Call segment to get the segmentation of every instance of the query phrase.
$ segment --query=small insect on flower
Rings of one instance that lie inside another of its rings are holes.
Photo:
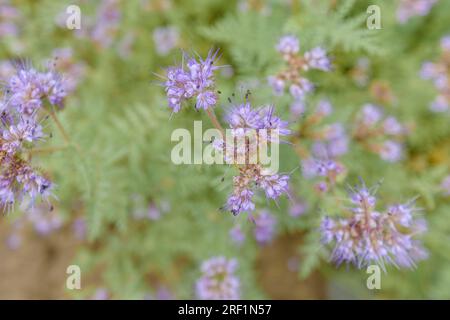
[[[346,210],[344,217],[334,219],[329,217],[323,217],[320,229],[323,244],[336,243],[331,254],[331,260],[337,265],[344,263],[351,263],[360,268],[375,263],[379,265],[386,271],[386,265],[392,264],[398,268],[412,268],[416,266],[416,262],[427,258],[427,252],[419,241],[414,237],[426,231],[425,220],[415,218],[418,209],[414,207],[414,201],[392,205],[383,211],[376,211],[376,188],[368,189],[363,182],[361,185],[350,190],[350,201],[352,206]]]
[[[206,109],[214,107],[218,99],[215,88],[215,84],[214,71],[221,67],[214,65],[219,50],[214,51],[210,50],[206,59],[190,57],[184,54],[184,58],[187,62],[175,67],[171,67],[167,69],[166,80],[164,84],[169,106],[175,113],[179,112],[184,102],[194,98],[196,109]]]
[[[201,268],[202,276],[196,281],[196,294],[199,299],[208,300],[235,300],[240,298],[240,283],[239,278],[235,276],[235,272],[239,263],[234,259],[228,259],[222,256],[218,256],[205,261],[202,263]]]

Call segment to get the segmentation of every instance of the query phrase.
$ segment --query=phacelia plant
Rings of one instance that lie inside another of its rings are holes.
[[[201,268],[202,276],[196,281],[196,294],[199,299],[206,300],[235,300],[240,298],[240,280],[235,274],[238,264],[235,259],[228,259],[222,256],[214,257],[207,260],[202,263]]]
[[[369,151],[376,153],[384,160],[388,162],[397,162],[403,158],[403,146],[402,142],[410,130],[407,126],[403,125],[393,116],[384,116],[381,108],[372,104],[365,104],[361,109],[357,116],[353,130],[353,139]]]
[[[321,224],[322,241],[324,244],[335,243],[331,256],[331,260],[338,265],[342,263],[353,264],[359,268],[372,264],[378,264],[385,270],[386,265],[392,265],[409,268],[416,266],[416,262],[427,258],[427,252],[416,237],[426,231],[427,227],[424,220],[415,217],[417,210],[414,206],[414,200],[401,204],[393,204],[383,211],[376,211],[376,188],[368,188],[363,184],[350,190],[349,200],[352,206],[345,210],[346,215],[339,218],[324,217]]]
[[[221,152],[226,163],[234,166],[239,170],[239,174],[233,178],[233,191],[224,208],[237,215],[243,212],[251,212],[256,208],[253,199],[256,187],[262,189],[268,199],[276,199],[287,192],[288,187],[289,175],[273,173],[265,168],[260,156],[260,146],[267,146],[272,143],[279,143],[279,136],[289,135],[288,122],[282,120],[275,115],[275,107],[271,105],[254,108],[248,99],[249,93],[246,94],[246,101],[241,104],[233,105],[226,114],[225,119],[228,125],[227,132],[233,138],[225,137],[225,130],[217,119],[212,109],[217,103],[217,95],[215,91],[215,83],[214,72],[218,67],[214,65],[214,61],[219,51],[210,51],[206,59],[187,58],[187,70],[184,70],[184,66],[168,68],[165,86],[169,107],[175,112],[180,111],[183,102],[195,97],[195,108],[205,109],[216,129],[220,130],[221,136],[213,141],[213,146],[217,151]]]
[[[53,185],[48,176],[39,169],[34,167],[31,162],[31,157],[37,145],[47,137],[43,132],[42,123],[50,117],[60,124],[56,117],[55,110],[62,107],[66,91],[61,76],[52,70],[40,73],[29,65],[21,65],[17,69],[15,74],[9,78],[3,90],[4,95],[0,103],[1,116],[0,155],[1,170],[0,179],[0,206],[3,211],[10,211],[17,202],[32,208],[39,197],[47,202],[52,194]]]
[[[325,50],[320,47],[313,48],[312,50],[306,52],[302,55],[299,54],[300,48],[300,41],[296,36],[290,35],[286,35],[281,37],[276,47],[277,51],[281,54],[283,59],[287,65],[286,69],[273,76],[268,76],[268,83],[273,89],[275,94],[280,95],[282,94],[287,86],[289,87],[289,92],[295,100],[303,100],[306,94],[312,91],[315,86],[301,74],[311,69],[315,69],[325,71],[331,71],[331,63]]]
[[[397,9],[397,18],[399,22],[403,24],[409,21],[412,17],[419,16],[424,16],[428,15],[431,10],[438,0],[400,0],[399,5]]]
[[[450,108],[450,34],[441,39],[441,47],[442,53],[440,59],[436,62],[425,62],[422,66],[420,74],[423,79],[432,81],[438,92],[438,94],[434,101],[430,104],[430,110],[434,112],[447,112]]]

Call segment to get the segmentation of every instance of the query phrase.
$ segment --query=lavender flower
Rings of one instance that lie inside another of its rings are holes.
[[[366,104],[362,107],[361,116],[361,121],[367,126],[372,126],[376,124],[382,117],[382,113],[381,109],[377,106],[370,104]]]
[[[17,125],[11,125],[3,131],[2,142],[0,149],[6,152],[11,155],[17,152],[21,148],[23,143],[28,142],[32,143],[39,140],[43,138],[42,127],[30,119],[26,118],[22,118]]]
[[[86,220],[84,217],[80,217],[76,219],[75,220],[72,225],[73,231],[75,235],[78,240],[83,240],[86,238],[87,230],[87,225]]]
[[[236,259],[227,259],[222,256],[217,256],[203,262],[201,267],[202,275],[196,283],[196,293],[198,298],[204,300],[232,300],[239,299],[240,295],[240,281],[234,274],[238,265]]]
[[[302,79],[299,79],[294,83],[290,85],[289,90],[290,93],[293,98],[299,100],[304,99],[307,93],[311,92],[314,88],[313,84],[308,80],[304,78],[300,78]]]
[[[154,43],[156,47],[156,51],[160,56],[164,56],[168,54],[173,48],[175,48],[178,43],[179,39],[179,33],[177,28],[172,26],[162,27],[156,28],[153,32],[153,37]]]
[[[13,207],[16,202],[16,200],[23,201],[26,196],[29,202],[29,206],[33,206],[38,196],[47,201],[51,195],[51,191],[53,187],[52,183],[47,179],[33,170],[24,160],[14,157],[5,156],[2,160],[2,170],[0,174],[0,205],[4,211],[8,211]]]
[[[450,196],[450,175],[444,178],[441,184],[442,191],[445,196]]]
[[[245,241],[245,234],[242,230],[242,228],[238,225],[237,225],[230,229],[229,233],[230,237],[235,244],[240,245]]]
[[[397,10],[397,20],[403,24],[413,17],[418,16],[427,16],[430,11],[434,5],[438,0],[400,0],[399,6]]]
[[[110,299],[110,295],[107,289],[105,288],[98,288],[95,292],[92,298],[92,300],[106,300]]]
[[[303,114],[305,114],[304,113],[306,109],[304,102],[301,100],[295,100],[290,106],[290,111],[291,117],[294,121],[295,120]]]
[[[251,211],[255,210],[255,205],[252,201],[253,193],[252,189],[251,191],[248,186],[242,186],[240,181],[245,180],[239,177],[234,177],[234,190],[233,194],[229,197],[227,201],[226,208],[234,214],[232,215],[237,215],[242,212]]]
[[[450,52],[450,35],[446,35],[441,39],[440,43],[442,51],[446,52]]]
[[[367,189],[364,184],[351,190],[350,200],[353,205],[349,210],[349,217],[336,219],[324,217],[321,224],[322,242],[326,244],[336,242],[331,255],[331,260],[338,265],[342,263],[351,263],[361,268],[373,263],[377,263],[385,270],[385,264],[391,264],[397,267],[404,267],[408,268],[415,267],[415,262],[427,258],[427,252],[418,240],[412,239],[416,235],[427,230],[422,221],[414,218],[414,214],[417,210],[411,201],[405,204],[398,204],[390,206],[385,212],[379,212],[375,210],[376,201],[374,189]]]
[[[333,106],[330,101],[326,99],[323,99],[319,101],[316,106],[315,112],[322,117],[329,116],[333,111]]]
[[[267,198],[272,199],[276,199],[282,195],[288,192],[288,188],[289,176],[287,175],[281,175],[275,174],[273,175],[265,175],[261,176],[258,182],[260,187],[264,190]]]
[[[52,55],[53,57],[55,70],[57,70],[65,74],[64,82],[65,92],[73,92],[84,77],[86,73],[87,69],[85,62],[76,62],[74,58],[74,54],[72,48],[68,47],[64,48],[59,48],[54,50]]]
[[[295,100],[300,100],[304,99],[307,93],[311,92],[314,88],[313,84],[307,79],[301,75],[301,73],[310,69],[318,69],[324,71],[329,71],[331,68],[331,63],[324,49],[317,47],[305,53],[303,56],[299,54],[300,47],[298,38],[292,35],[287,35],[280,38],[276,48],[288,65],[286,69],[275,75],[272,75],[267,78],[268,84],[272,87],[275,94],[280,96],[284,91],[285,87],[289,87],[289,92]]]
[[[20,247],[22,242],[22,237],[17,233],[15,232],[13,233],[7,237],[6,242],[7,247],[11,250],[16,250]]]
[[[365,104],[358,115],[356,121],[356,125],[353,134],[353,136],[357,142],[361,142],[363,146],[370,151],[378,154],[384,160],[390,162],[397,162],[403,158],[403,146],[402,142],[404,138],[409,132],[406,126],[402,125],[395,117],[389,116],[383,119],[383,114],[380,108],[371,104]]]
[[[7,82],[8,79],[15,74],[16,70],[12,63],[11,62],[7,60],[2,60],[4,61],[0,61],[0,82]]]
[[[274,106],[267,106],[259,108],[252,108],[249,102],[232,107],[226,115],[225,119],[230,126],[232,135],[237,138],[245,136],[248,140],[243,139],[242,145],[238,143],[228,146],[225,141],[218,139],[220,141],[214,141],[213,146],[217,149],[224,152],[224,157],[227,162],[239,166],[239,175],[233,178],[233,192],[229,198],[225,207],[235,215],[245,211],[249,212],[254,210],[255,206],[252,200],[255,187],[262,189],[268,199],[276,199],[283,194],[287,193],[289,176],[276,174],[268,172],[264,168],[257,160],[257,148],[250,148],[249,145],[258,146],[262,143],[266,144],[273,143],[278,143],[278,136],[282,136],[289,135],[288,122],[282,120],[278,117],[274,115]],[[256,158],[255,162],[249,161]],[[239,162],[243,159],[243,163]]]
[[[283,94],[285,87],[285,82],[283,79],[273,76],[269,76],[267,79],[269,86],[272,87],[273,90],[275,95],[280,96]]]
[[[324,71],[330,71],[331,69],[331,64],[330,60],[327,56],[327,55],[326,51],[322,48],[320,47],[316,47],[310,51],[306,52],[304,56],[307,62],[307,66],[310,68],[317,69]]]
[[[61,228],[63,222],[60,216],[54,212],[49,212],[45,206],[41,206],[34,208],[28,213],[27,218],[33,225],[35,232],[40,235],[45,236]]]
[[[18,21],[20,17],[20,13],[15,7],[10,4],[10,1],[6,0],[2,0],[0,3],[0,38],[6,37],[10,36],[11,37],[17,36],[19,34]]]
[[[168,288],[164,286],[159,286],[156,292],[156,300],[172,300],[174,299],[174,295],[172,293]]]
[[[196,101],[195,108],[200,108],[205,109],[212,108],[217,102],[217,96],[214,90],[215,82],[213,73],[220,67],[214,65],[214,61],[217,57],[218,51],[213,52],[212,49],[205,60],[186,57],[187,61],[186,66],[172,67],[167,70],[167,80],[164,84],[169,106],[174,112],[178,112],[181,108],[183,102],[195,97]]]
[[[96,44],[102,48],[107,48],[111,46],[119,28],[119,24],[121,19],[121,14],[118,0],[102,0],[96,14],[97,16],[95,20],[96,23],[93,27],[90,33],[90,37]]]
[[[6,87],[6,96],[8,100],[8,105],[17,110],[21,115],[30,116],[43,106],[46,100],[52,105],[60,107],[62,106],[62,102],[66,94],[65,85],[60,76],[55,71],[39,72],[31,67],[24,65],[18,68],[16,74],[10,78]]]
[[[330,159],[323,159],[310,157],[303,160],[302,165],[303,170],[303,174],[305,178],[320,177],[332,177],[342,172],[343,168],[341,164],[334,160]]]
[[[5,211],[10,211],[16,202],[23,203],[32,209],[38,197],[47,202],[54,186],[42,173],[32,167],[29,160],[24,160],[23,153],[33,148],[38,141],[42,141],[45,137],[42,131],[42,127],[38,118],[40,109],[44,108],[46,103],[55,106],[62,106],[62,101],[65,96],[64,84],[58,74],[53,71],[39,72],[27,65],[22,65],[16,71],[6,82],[4,93],[4,98],[0,104],[1,116],[0,139],[0,207]]]
[[[289,215],[294,218],[302,216],[306,212],[308,207],[306,203],[302,201],[298,200],[297,200],[291,204],[289,208]]]
[[[379,150],[380,157],[384,160],[390,162],[396,162],[402,159],[403,155],[403,149],[402,145],[394,141],[388,140],[383,143],[383,144]]]
[[[299,41],[297,37],[292,35],[286,35],[282,37],[281,37],[277,45],[276,46],[277,51],[283,54],[289,55],[290,54],[296,54],[299,52],[300,46]]]
[[[322,138],[314,143],[312,147],[313,155],[319,158],[325,159],[326,158],[335,158],[344,154],[348,152],[348,138],[345,131],[344,126],[340,123],[335,123],[325,127],[322,132],[323,134]]]
[[[254,219],[255,226],[254,231],[254,235],[256,240],[260,245],[264,245],[270,242],[273,238],[275,234],[275,229],[277,220],[271,213],[266,210],[262,210]]]
[[[399,123],[397,119],[391,116],[389,117],[387,117],[383,122],[383,129],[386,134],[396,136],[401,135],[404,131],[404,130],[403,126]]]
[[[448,111],[450,107],[450,103],[448,99],[443,95],[438,95],[435,100],[431,103],[430,108],[431,111],[441,113],[439,112],[444,112]]]
[[[441,39],[441,44],[442,54],[439,60],[435,63],[431,62],[425,62],[422,66],[420,74],[423,79],[432,81],[438,92],[438,94],[435,99],[431,102],[429,107],[431,111],[436,112],[444,112],[450,110],[450,68],[448,62],[448,58],[450,54],[450,36],[446,36]]]

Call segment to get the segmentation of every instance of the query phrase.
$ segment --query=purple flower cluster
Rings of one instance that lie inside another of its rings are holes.
[[[74,58],[74,54],[72,49],[68,47],[63,48],[54,49],[53,54],[54,68],[65,75],[64,84],[66,93],[73,92],[84,77],[85,76],[87,67],[85,63],[81,62],[76,62]]]
[[[170,209],[170,205],[167,201],[163,201],[159,204],[155,204],[154,202],[147,203],[147,201],[142,197],[137,195],[133,197],[134,207],[132,214],[134,219],[139,220],[148,219],[146,220],[154,221],[159,220],[163,214],[167,213]]]
[[[202,263],[201,268],[202,276],[196,281],[196,294],[199,299],[206,300],[235,300],[240,298],[240,283],[239,278],[235,276],[235,272],[239,263],[234,259],[228,259],[222,256],[218,256],[205,261]]]
[[[348,152],[348,138],[344,127],[342,123],[336,122],[323,127],[317,136],[312,146],[312,153],[316,156],[322,158],[336,158],[345,154]]]
[[[93,295],[91,299],[92,300],[108,300],[111,298],[110,294],[106,288],[102,288],[103,287],[96,289],[96,290]]]
[[[13,37],[18,35],[19,31],[18,24],[18,20],[20,17],[20,13],[15,7],[11,5],[9,0],[0,0],[0,38],[9,36]]]
[[[83,217],[79,217],[75,219],[72,225],[72,227],[75,237],[79,240],[83,240],[86,238],[87,232],[87,222],[85,218]]]
[[[120,1],[118,0],[102,0],[97,10],[97,15],[95,20],[95,24],[91,31],[90,37],[96,44],[102,48],[107,48],[111,46],[113,42],[115,36],[118,32],[119,28],[119,24],[121,20]]]
[[[336,183],[338,177],[345,172],[345,168],[343,164],[335,160],[331,159],[325,159],[310,157],[306,158],[302,161],[302,170],[304,178],[310,179],[316,177],[320,177],[324,180],[321,180],[317,183],[315,188],[319,193],[323,193],[327,192],[333,188]]]
[[[343,124],[339,122],[324,125],[324,126],[311,132],[305,132],[311,140],[313,140],[312,151],[313,156],[323,159],[331,158],[333,159],[348,153],[348,138]],[[328,116],[332,114],[333,110],[332,104],[327,100],[320,100],[317,105],[314,113],[308,118],[306,120],[305,126],[308,128],[310,123],[316,127]]]
[[[320,47],[313,48],[312,50],[306,52],[302,55],[299,55],[300,47],[299,41],[297,37],[292,35],[286,35],[281,37],[276,47],[277,51],[281,54],[283,58],[288,65],[286,69],[273,76],[268,76],[268,83],[273,89],[275,94],[279,95],[283,94],[286,86],[289,86],[289,91],[292,97],[296,100],[303,100],[306,94],[313,90],[314,86],[310,81],[300,74],[311,69],[315,69],[325,71],[331,71],[331,63],[325,50]]]
[[[444,195],[445,196],[449,197],[450,195],[450,174],[443,179],[443,180],[441,184],[441,188]]]
[[[275,234],[275,229],[277,221],[275,217],[269,211],[265,210],[261,210],[256,216],[252,216],[255,225],[254,230],[254,236],[257,242],[261,245],[265,245],[269,243],[273,238]]]
[[[428,15],[432,8],[438,0],[400,0],[400,2],[396,13],[398,21],[403,24],[413,17],[418,16],[424,16]]]
[[[245,240],[245,234],[240,225],[236,225],[229,231],[229,235],[231,239],[236,245],[240,246]]]
[[[227,201],[226,208],[231,211],[235,216],[243,212],[250,212],[255,209],[255,205],[252,200],[254,193],[253,188],[256,186],[264,190],[265,194],[268,199],[275,199],[288,192],[288,186],[289,176],[276,174],[268,175],[264,174],[262,168],[257,165],[250,165],[240,169],[240,175],[233,177],[233,185],[234,189]]]
[[[425,62],[422,66],[420,74],[423,79],[432,81],[438,92],[438,94],[434,101],[430,103],[430,110],[434,112],[445,112],[450,110],[450,63],[449,65],[450,57],[450,34],[441,39],[441,44],[442,54],[440,58],[436,63],[430,62]]]
[[[384,160],[388,162],[396,162],[402,159],[403,155],[403,146],[402,141],[409,132],[408,128],[397,121],[396,117],[390,116],[385,117],[380,107],[370,104],[366,104],[361,109],[357,116],[353,133],[353,138],[370,151],[378,154]]]
[[[234,189],[226,204],[226,208],[236,215],[242,212],[255,210],[255,206],[252,200],[255,187],[262,189],[268,199],[277,199],[283,194],[287,194],[288,187],[289,175],[277,174],[273,174],[267,171],[259,161],[250,162],[250,158],[258,160],[257,149],[262,144],[277,143],[279,135],[284,136],[290,134],[288,127],[288,123],[274,115],[274,107],[270,106],[253,109],[248,101],[246,103],[232,107],[226,116],[226,120],[230,127],[230,131],[232,135],[236,140],[243,141],[242,146],[236,143],[231,147],[227,145],[225,141],[218,139],[214,142],[214,147],[223,152],[228,163],[239,166],[239,175],[233,178],[233,185]],[[244,163],[240,163],[238,159],[244,159]],[[252,149],[250,145],[256,146]],[[253,135],[249,134],[250,131]]]
[[[65,96],[64,84],[58,74],[52,71],[39,72],[29,66],[20,66],[15,74],[9,78],[4,89],[4,95],[0,103],[1,118],[0,129],[0,206],[4,212],[10,210],[16,202],[28,202],[32,207],[38,197],[46,199],[50,196],[53,185],[49,179],[32,167],[30,163],[21,155],[34,147],[36,143],[44,139],[44,137],[38,116],[41,109],[45,108],[47,104],[60,107]]]
[[[60,229],[63,225],[63,221],[60,215],[55,211],[49,211],[47,206],[40,205],[31,209],[27,215],[20,216],[12,225],[12,233],[8,236],[7,241],[7,245],[11,250],[15,250],[20,246],[22,237],[21,233],[24,228],[27,224],[31,224],[33,228],[34,232],[40,236],[47,236]]]
[[[179,33],[177,28],[172,26],[162,27],[156,28],[153,32],[153,38],[157,53],[161,56],[166,56],[172,49],[176,47],[179,41]]]
[[[101,50],[110,48],[114,45],[116,45],[120,55],[125,52],[123,46],[128,46],[134,39],[127,33],[122,40],[123,43],[118,43],[118,38],[122,16],[120,5],[121,0],[99,0],[94,16],[88,16],[83,14],[81,21],[81,28],[79,29],[71,30],[78,38],[85,39],[93,43],[96,49],[101,49]],[[60,27],[66,29],[66,25],[69,14],[64,8],[55,18],[56,24]]]
[[[289,210],[288,212],[291,217],[296,218],[301,216],[305,214],[308,209],[308,207],[307,203],[300,199],[294,199],[294,200],[291,204],[290,202]]]
[[[348,149],[348,138],[343,124],[338,122],[319,126],[333,111],[333,107],[329,100],[321,99],[317,104],[313,112],[307,114],[302,120],[302,124],[299,131],[300,134],[299,139],[312,141],[311,152],[313,156],[322,159],[334,159],[347,153]],[[307,157],[306,153],[303,157]]]
[[[55,231],[60,229],[63,223],[62,219],[56,211],[49,212],[47,206],[40,206],[32,209],[26,217],[32,224],[36,233],[40,235],[45,236],[50,234]]]
[[[196,98],[195,108],[208,109],[216,105],[217,101],[217,96],[215,92],[215,86],[214,71],[220,67],[213,65],[217,57],[218,51],[213,52],[212,49],[205,60],[201,58],[196,59],[192,57],[185,57],[186,61],[186,65],[168,68],[166,77],[167,79],[164,84],[169,106],[175,113],[181,110],[182,103],[192,98]]]
[[[373,263],[379,264],[385,271],[385,265],[389,264],[399,267],[413,268],[416,262],[427,258],[427,253],[420,241],[414,238],[417,235],[426,232],[426,226],[424,220],[415,218],[416,209],[412,201],[402,204],[390,205],[383,213],[375,210],[376,204],[375,190],[368,189],[363,185],[351,190],[349,199],[353,206],[347,211],[348,217],[336,219],[324,217],[321,224],[322,242],[326,244],[336,242],[331,255],[331,260],[338,265],[342,263],[352,263],[360,269]]]
[[[12,63],[8,60],[2,60],[4,61],[0,61],[0,83],[6,83],[10,77],[11,77],[15,74],[16,70],[16,69]]]
[[[7,107],[16,111],[23,116],[31,117],[38,109],[42,108],[46,101],[55,106],[61,107],[65,96],[66,96],[65,84],[58,73],[52,70],[45,72],[39,72],[31,67],[27,66],[21,66],[17,68],[16,74],[9,79],[5,89],[5,101],[7,101]]]

